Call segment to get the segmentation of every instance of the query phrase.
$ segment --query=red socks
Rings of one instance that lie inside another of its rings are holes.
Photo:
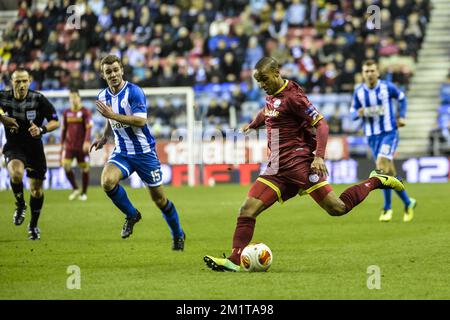
[[[233,238],[233,245],[232,254],[227,258],[236,264],[240,266],[240,256],[242,251],[250,242],[253,236],[256,220],[255,218],[251,217],[238,217],[235,232]]]
[[[89,183],[89,172],[82,172],[82,194],[86,194],[88,185]]]
[[[366,198],[370,192],[374,190],[379,188],[382,184],[378,178],[373,177],[347,189],[340,195],[340,199],[344,202],[347,212],[351,210]]]
[[[73,189],[74,190],[78,189],[78,185],[77,185],[73,170],[69,170],[71,171],[66,171],[66,174],[67,178],[69,181]]]

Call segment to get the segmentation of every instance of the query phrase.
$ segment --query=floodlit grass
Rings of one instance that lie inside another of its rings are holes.
[[[268,273],[216,273],[206,268],[202,260],[204,254],[219,255],[229,253],[238,210],[249,188],[231,185],[190,188],[165,188],[169,198],[176,204],[187,236],[185,252],[171,252],[170,230],[145,189],[127,189],[130,198],[143,215],[143,220],[135,226],[134,234],[126,240],[119,238],[124,217],[99,188],[90,188],[88,202],[68,201],[69,191],[47,191],[40,223],[43,239],[34,242],[27,239],[28,211],[25,223],[18,227],[11,222],[14,205],[12,192],[0,192],[0,299],[258,299],[450,299],[450,258],[448,247],[450,240],[450,201],[448,184],[407,184],[407,191],[418,200],[415,219],[409,223],[402,222],[402,205],[394,193],[394,219],[388,223],[377,222],[382,200],[381,190],[373,192],[365,202],[343,217],[329,217],[310,197],[294,198],[282,205],[276,204],[258,218],[253,240],[266,243],[272,250],[275,259]],[[67,289],[68,266],[77,265],[81,271],[81,289]],[[368,266],[377,265],[381,271],[381,289],[368,290],[367,283],[369,277]],[[334,186],[338,193],[343,191],[345,186]]]

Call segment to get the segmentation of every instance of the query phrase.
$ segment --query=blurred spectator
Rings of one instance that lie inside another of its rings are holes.
[[[190,87],[194,85],[195,79],[193,75],[193,70],[187,65],[181,65],[183,66],[179,66],[177,73],[177,77],[176,81],[174,85],[179,86],[185,86]]]
[[[39,49],[43,47],[47,41],[48,34],[42,22],[38,21],[34,29],[33,33],[32,48],[35,49]]]
[[[184,55],[188,53],[193,47],[193,45],[192,41],[189,36],[189,30],[185,27],[181,27],[178,31],[178,33],[174,43],[173,48],[176,54],[179,55]]]
[[[97,89],[102,87],[103,85],[100,80],[100,79],[97,74],[93,71],[88,71],[87,74],[86,80],[84,84],[84,89]]]
[[[81,74],[78,70],[74,70],[71,75],[69,83],[69,90],[75,89],[84,89],[84,82],[81,76]]]
[[[306,21],[307,23],[306,18],[307,8],[303,0],[292,0],[292,2],[289,6],[286,13],[286,20],[289,25],[289,27],[298,27],[302,26]]]
[[[158,82],[159,86],[167,87],[174,86],[176,82],[175,75],[173,68],[173,66],[169,64],[167,64],[163,67],[161,75],[158,78]]]
[[[102,28],[103,30],[107,30],[112,24],[112,17],[109,9],[105,5],[105,8],[104,6],[101,13],[98,17],[98,23]]]
[[[88,0],[88,4],[92,9],[92,10],[96,16],[98,16],[102,13],[102,9],[105,7],[104,0]]]
[[[286,21],[285,23],[285,14],[284,10],[279,10],[274,13],[272,22],[269,26],[268,29],[270,36],[271,37],[275,39],[280,39],[281,37],[285,37],[288,31],[288,25]],[[278,2],[276,3],[282,5],[280,4],[282,3]]]
[[[210,25],[206,18],[205,14],[202,13],[197,16],[197,20],[194,25],[192,31],[199,34],[204,35],[208,34]]]
[[[147,68],[145,71],[144,78],[140,81],[138,83],[139,86],[142,87],[156,87],[158,86],[158,82],[157,77],[155,77],[151,69]]]
[[[152,26],[150,22],[150,15],[148,14],[142,14],[141,12],[141,15],[139,19],[139,22],[134,30],[134,38],[135,42],[139,45],[149,45],[152,35]]]
[[[236,61],[233,53],[231,52],[226,52],[222,61],[221,60],[220,68],[224,75],[226,83],[227,82],[236,82],[239,78],[240,77],[241,65]]]
[[[53,60],[58,57],[60,53],[62,53],[63,49],[62,45],[58,42],[58,37],[56,32],[52,31],[49,36],[46,44],[43,49],[42,56],[42,60],[45,61],[49,61]]]
[[[45,79],[42,84],[42,89],[45,90],[56,89],[54,90],[60,89],[61,80],[63,75],[65,74],[64,70],[61,66],[61,62],[62,61],[57,58],[53,59],[50,64],[45,71]]]
[[[145,62],[145,57],[143,52],[134,44],[130,44],[126,52],[126,56],[128,57],[129,61],[129,65],[132,67],[136,67],[140,62],[143,63]]]
[[[86,43],[87,39],[83,38],[81,38],[79,32],[75,30],[72,34],[71,40],[68,47],[67,54],[65,57],[68,60],[80,60],[83,58],[86,51]]]
[[[441,85],[440,94],[441,104],[445,105],[450,104],[450,70],[449,73],[448,72],[447,77],[446,82]]]
[[[329,132],[332,134],[342,134],[343,132],[342,126],[342,122],[339,114],[339,110],[336,109],[334,113],[327,119],[328,126],[329,128]]]
[[[345,62],[345,66],[343,71],[339,74],[337,81],[337,85],[339,93],[340,92],[352,92],[354,88],[355,83],[354,82],[354,75],[356,71],[356,67],[355,63],[353,59],[347,59]]]
[[[247,49],[246,54],[244,65],[244,68],[251,69],[256,65],[257,61],[263,57],[264,53],[262,48],[258,42],[258,41],[257,37],[253,36],[251,37],[250,37]]]
[[[105,84],[99,76],[99,59],[109,52],[122,57],[126,79],[134,80],[144,86],[193,86],[197,91],[211,83],[215,85],[214,90],[207,89],[207,96],[227,101],[232,105],[240,105],[249,102],[264,103],[263,95],[252,80],[252,70],[256,62],[265,55],[272,55],[278,60],[286,77],[299,82],[308,92],[349,92],[360,77],[357,68],[366,59],[378,60],[380,56],[390,57],[397,56],[416,58],[425,34],[427,24],[430,19],[430,0],[379,0],[375,3],[381,7],[381,30],[374,30],[367,22],[367,7],[374,1],[366,0],[345,1],[267,0],[232,0],[228,1],[174,0],[163,1],[157,0],[48,0],[42,13],[28,1],[20,1],[17,20],[6,25],[0,43],[0,70],[12,71],[18,64],[30,68],[33,78],[33,87],[41,89],[59,89],[74,85],[73,75],[79,74],[82,81],[77,83],[91,89]],[[412,71],[407,63],[388,63],[383,69],[382,78],[390,79],[403,88],[407,87]],[[81,19],[81,30],[66,29],[67,8],[76,3]],[[240,99],[234,98],[232,92],[235,85],[241,89]],[[158,122],[161,135],[169,132],[166,124]]]

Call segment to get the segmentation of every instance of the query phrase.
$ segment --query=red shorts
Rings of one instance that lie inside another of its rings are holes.
[[[278,201],[281,203],[297,195],[309,194],[318,204],[322,201],[328,193],[332,191],[332,187],[324,177],[320,177],[316,174],[310,172],[310,162],[304,162],[294,167],[280,171],[273,175],[264,174],[259,176],[249,191],[248,196],[261,200],[265,205],[267,207],[271,206],[274,202]]]
[[[65,149],[64,152],[65,153],[64,158],[66,160],[70,160],[70,161],[74,158],[76,158],[78,164],[89,163],[89,154],[82,151],[84,150],[81,149]]]

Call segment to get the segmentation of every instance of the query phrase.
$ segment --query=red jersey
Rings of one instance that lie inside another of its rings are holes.
[[[312,161],[314,156],[313,152],[316,148],[315,129],[313,126],[323,117],[308,99],[303,90],[298,84],[292,81],[286,80],[285,83],[274,95],[266,96],[266,103],[264,109],[259,112],[256,118],[250,125],[250,129],[255,129],[265,124],[267,129],[268,143],[268,147],[270,151],[269,162],[269,166],[275,169],[288,168],[294,166],[300,162],[308,161]]]
[[[76,150],[81,150],[84,141],[90,142],[90,136],[92,124],[91,116],[91,112],[86,108],[82,107],[79,111],[74,111],[70,109],[65,110],[63,114],[63,126],[62,131],[61,142],[65,147],[65,149]]]

